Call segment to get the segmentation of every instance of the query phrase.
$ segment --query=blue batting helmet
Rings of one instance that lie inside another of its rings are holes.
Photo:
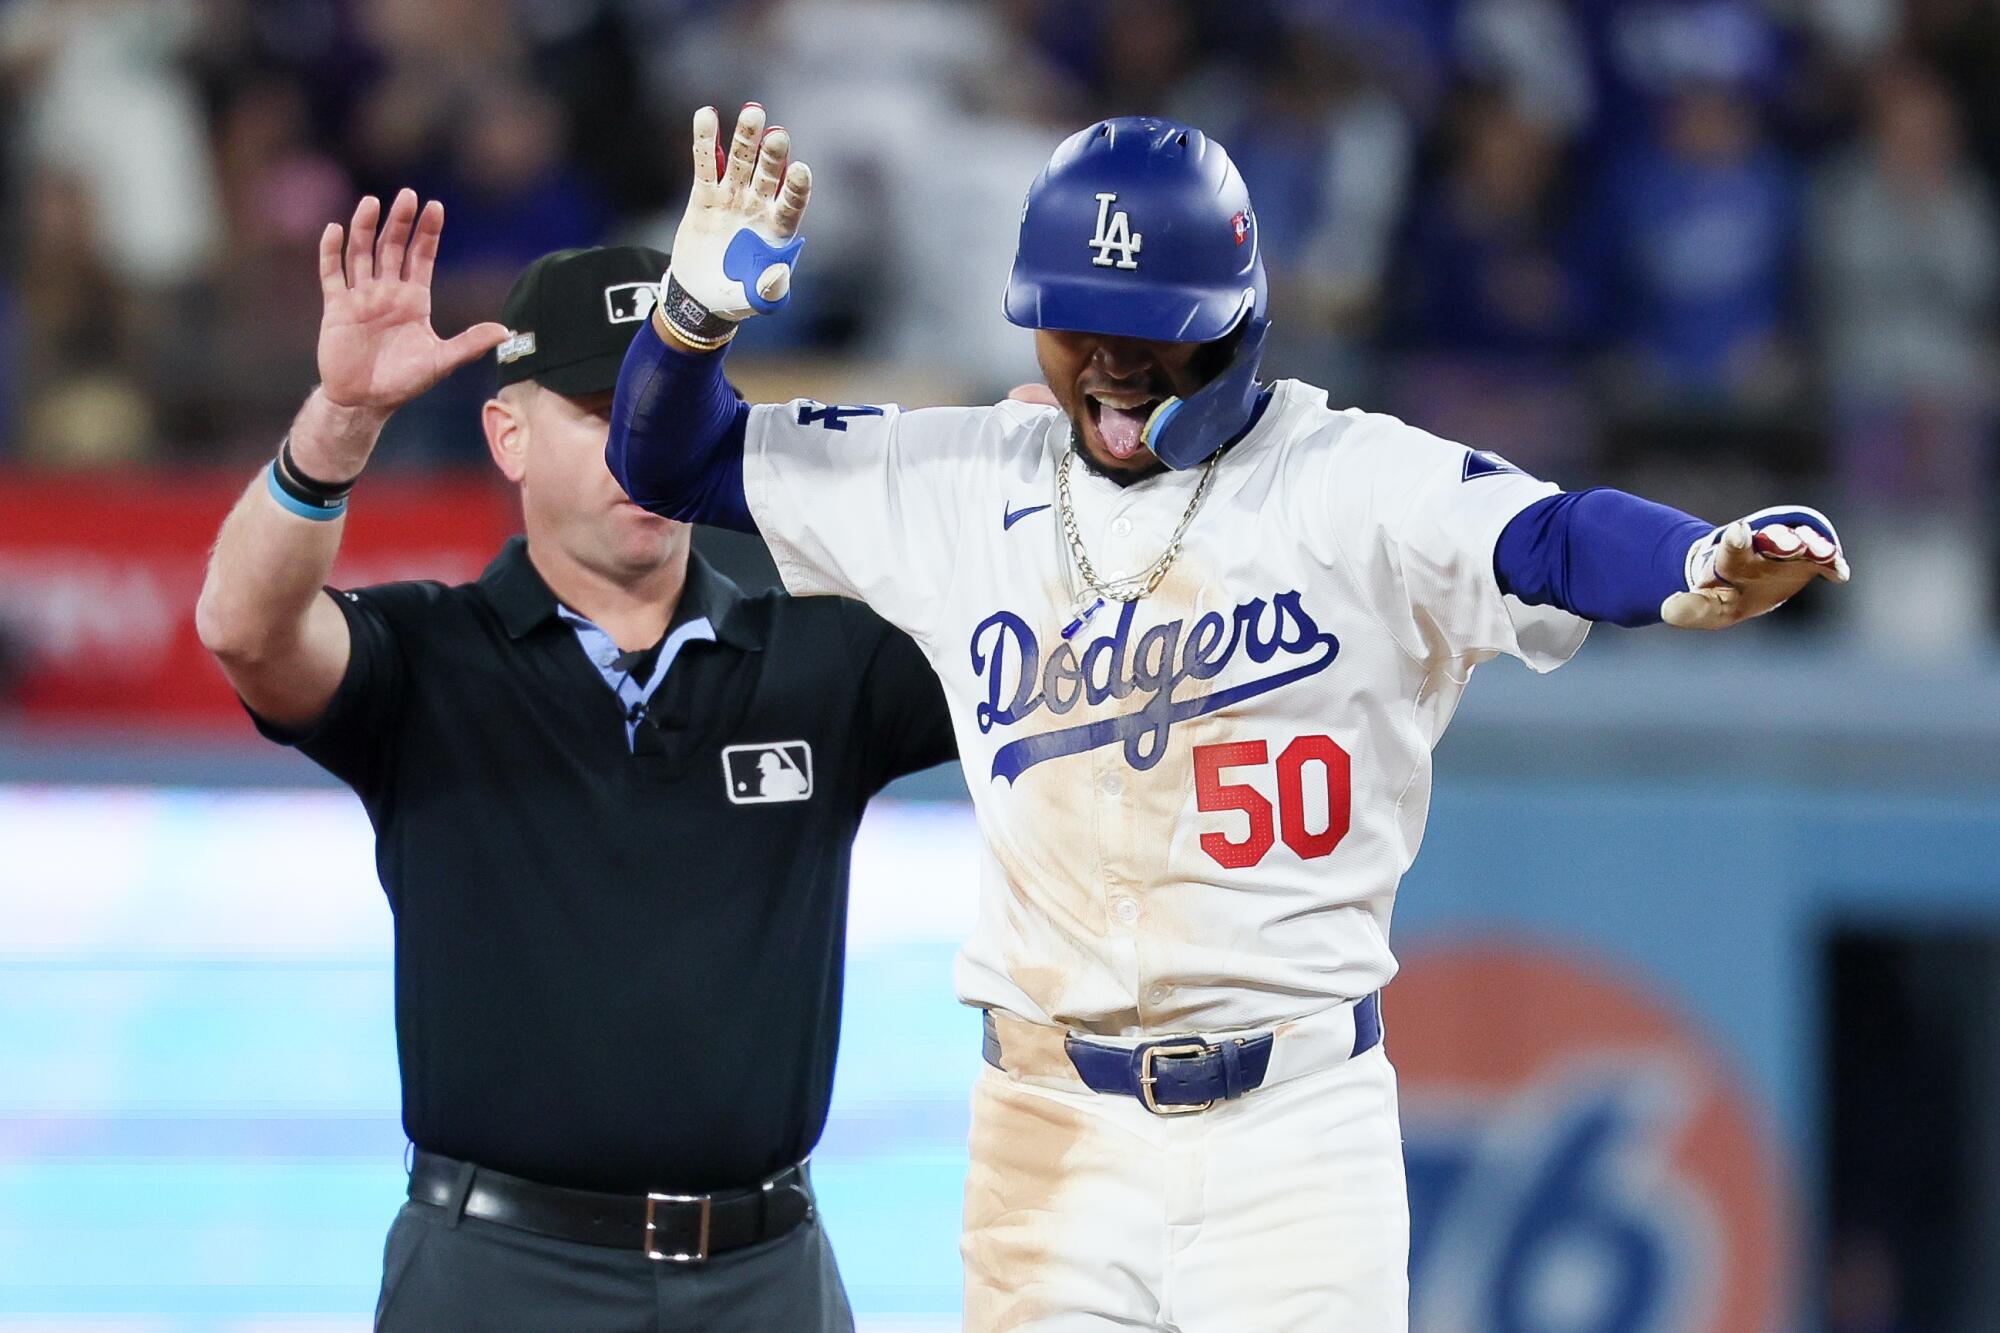
[[[1181,470],[1199,464],[1245,428],[1253,418],[1260,389],[1256,375],[1268,326],[1266,277],[1247,188],[1221,145],[1194,128],[1162,117],[1121,117],[1099,122],[1065,140],[1028,190],[1004,305],[1008,321],[1020,326],[1167,341],[1212,342],[1242,333],[1228,368],[1188,399],[1173,398],[1157,407],[1144,428],[1143,441],[1167,466]]]

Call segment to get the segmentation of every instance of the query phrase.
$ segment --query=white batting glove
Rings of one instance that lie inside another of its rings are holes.
[[[713,106],[697,110],[693,124],[694,180],[690,200],[674,239],[669,273],[663,278],[660,314],[675,335],[692,347],[711,350],[727,342],[742,320],[779,309],[789,298],[792,269],[804,239],[796,235],[811,189],[811,173],[803,162],[789,162],[789,133],[781,126],[766,131],[763,107],[750,102],[740,111],[726,160],[718,144],[718,116]]]
[[[1785,507],[1763,510],[1718,529],[1692,545],[1685,560],[1689,591],[1672,594],[1660,606],[1663,622],[1684,629],[1722,629],[1769,612],[1791,598],[1816,576],[1844,585],[1851,576],[1837,533],[1823,514],[1806,507]]]

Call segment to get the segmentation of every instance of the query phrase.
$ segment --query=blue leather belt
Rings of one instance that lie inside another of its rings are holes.
[[[1211,1042],[1199,1036],[1167,1037],[1132,1046],[1112,1045],[1073,1035],[1065,1039],[1065,1050],[1082,1082],[1096,1092],[1132,1097],[1156,1115],[1186,1114],[1205,1110],[1219,1101],[1232,1100],[1264,1083],[1275,1038],[1269,1034]],[[1355,1037],[1350,1059],[1375,1047],[1382,1039],[1379,991],[1359,1000],[1354,1007]],[[1003,1068],[997,1035],[990,1014],[985,1019],[984,1057],[997,1068]]]

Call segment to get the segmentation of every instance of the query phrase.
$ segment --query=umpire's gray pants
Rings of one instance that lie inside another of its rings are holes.
[[[834,1257],[815,1214],[785,1236],[694,1264],[652,1261],[639,1252],[567,1242],[451,1214],[444,1208],[412,1202],[404,1204],[389,1232],[374,1328],[382,1333],[853,1333],[854,1321]]]

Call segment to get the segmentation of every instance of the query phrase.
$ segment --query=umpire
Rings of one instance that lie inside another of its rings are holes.
[[[198,608],[198,630],[267,736],[298,748],[356,790],[374,823],[379,874],[394,914],[395,1007],[405,1130],[415,1149],[407,1202],[390,1228],[375,1327],[392,1331],[851,1330],[853,1317],[815,1210],[805,1160],[824,1128],[836,1055],[850,846],[867,799],[894,777],[947,760],[954,751],[938,685],[914,646],[857,605],[742,593],[689,550],[689,530],[630,505],[603,463],[612,392],[629,336],[649,312],[665,254],[634,248],[557,252],[529,266],[506,299],[505,318],[441,340],[430,326],[430,289],[444,211],[403,190],[386,214],[372,197],[321,238],[320,378],[278,454],[222,525]],[[474,584],[405,583],[326,592],[351,488],[390,413],[455,369],[497,348],[501,387],[482,413],[492,459],[520,491],[525,527]]]

